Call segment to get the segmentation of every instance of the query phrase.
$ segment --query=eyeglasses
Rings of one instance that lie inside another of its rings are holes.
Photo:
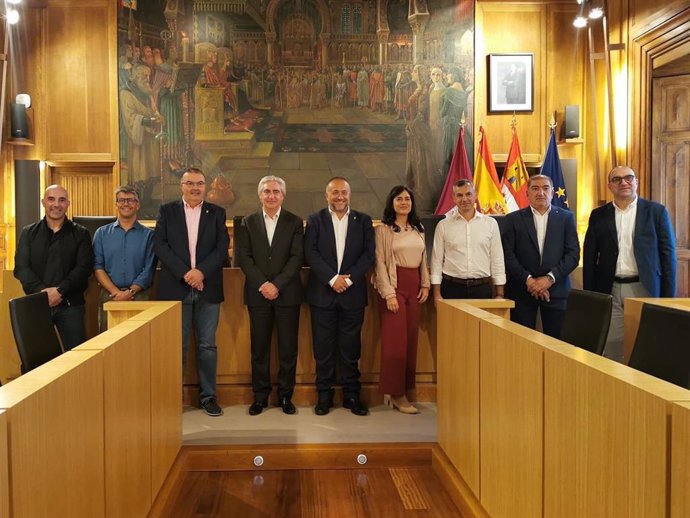
[[[610,182],[619,185],[623,182],[630,184],[636,179],[635,175],[630,174],[628,175],[622,176],[618,176],[610,178]]]
[[[132,205],[137,204],[139,200],[136,198],[119,198],[115,200],[118,205]]]
[[[191,181],[185,181],[180,183],[185,186],[190,188],[193,187],[202,187],[207,183],[204,181],[193,182]]]

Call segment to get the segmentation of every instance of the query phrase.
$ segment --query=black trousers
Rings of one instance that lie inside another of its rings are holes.
[[[279,365],[278,376],[278,398],[286,397],[291,398],[294,390],[297,357],[298,353],[298,336],[300,305],[286,306],[279,306],[272,304],[268,306],[248,306],[250,321],[252,376],[252,386],[255,397],[258,401],[267,400],[272,390],[270,375],[270,359],[271,345],[274,323],[277,329]]]
[[[536,319],[538,309],[541,315],[543,333],[559,339],[562,325],[566,310],[567,298],[553,298],[548,302],[531,298],[520,298],[515,300],[515,306],[511,311],[511,320],[517,323],[533,329],[536,329]]]
[[[364,316],[364,307],[355,309],[345,309],[336,304],[332,307],[326,308],[311,306],[311,315],[314,355],[316,362],[316,388],[320,395],[330,390],[336,382],[336,358],[339,357],[341,377],[344,398],[359,397],[361,385],[359,380],[360,374],[358,364],[361,353],[361,332]]]
[[[442,279],[441,286],[441,297],[449,299],[488,299],[492,298],[492,289],[491,284],[485,284],[468,287],[458,283],[456,283],[446,279]]]

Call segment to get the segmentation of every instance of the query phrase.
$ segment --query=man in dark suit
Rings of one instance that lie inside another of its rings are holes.
[[[624,360],[623,333],[623,321],[624,301],[625,297],[674,297],[676,290],[676,258],[674,233],[668,212],[663,205],[637,197],[638,184],[634,171],[626,166],[618,166],[611,170],[608,177],[608,186],[614,197],[613,201],[593,210],[590,216],[588,229],[585,237],[583,259],[583,280],[585,289],[613,295],[613,308],[610,328],[604,352],[605,356],[620,362]]]
[[[368,409],[360,400],[360,374],[358,366],[361,350],[361,331],[367,299],[366,273],[373,266],[375,258],[375,240],[371,219],[368,215],[349,209],[351,191],[348,181],[341,177],[334,177],[328,183],[326,189],[327,208],[309,216],[305,233],[305,258],[311,269],[306,297],[310,305],[314,353],[316,361],[318,401],[314,411],[318,415],[327,415],[333,403],[336,355],[340,354],[343,391],[343,406],[357,415],[363,416],[368,414]]]
[[[284,180],[275,176],[266,176],[259,181],[258,194],[262,207],[258,212],[245,217],[235,235],[237,242],[237,263],[245,275],[244,302],[248,307],[250,323],[252,370],[252,381],[254,400],[248,411],[250,415],[260,414],[267,405],[272,386],[270,378],[270,354],[272,333],[275,321],[277,327],[279,360],[278,383],[278,400],[284,413],[293,414],[297,411],[291,400],[294,391],[298,344],[298,336],[300,305],[303,299],[303,289],[299,273],[303,262],[303,226],[302,219],[281,207],[287,190]]]
[[[229,240],[225,223],[227,215],[222,207],[203,201],[206,190],[206,177],[199,168],[189,168],[181,178],[182,200],[170,202],[160,207],[154,234],[154,247],[161,264],[158,291],[158,299],[182,301],[182,353],[184,374],[191,330],[194,326],[197,346],[197,365],[200,389],[199,398],[202,407],[209,416],[220,416],[223,412],[217,402],[216,385],[217,352],[215,338],[219,317],[220,304],[223,300],[223,266],[227,263]]]
[[[506,270],[508,277],[505,291],[506,297],[515,300],[515,307],[511,312],[511,320],[528,327],[535,328],[538,309],[541,315],[543,333],[558,338],[565,313],[567,298],[570,287],[569,274],[577,267],[580,251],[574,215],[568,210],[550,206],[554,192],[551,178],[543,175],[535,175],[529,178],[527,196],[531,206],[509,214],[506,219],[502,234]]]

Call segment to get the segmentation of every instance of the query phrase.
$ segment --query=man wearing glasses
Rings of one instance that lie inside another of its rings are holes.
[[[625,165],[612,168],[608,176],[608,186],[614,197],[613,201],[592,211],[584,243],[583,266],[584,289],[613,295],[613,308],[610,327],[604,352],[604,356],[619,362],[624,360],[623,333],[623,310],[625,297],[674,297],[676,290],[676,259],[674,234],[668,211],[660,204],[640,198],[636,195],[638,182],[633,170]]]
[[[182,371],[184,376],[186,360],[192,326],[195,332],[197,349],[196,359],[199,384],[199,400],[202,408],[210,417],[224,414],[217,402],[216,388],[217,351],[215,337],[219,319],[220,304],[223,300],[223,267],[227,264],[229,241],[226,225],[226,212],[222,207],[205,201],[206,181],[204,173],[198,168],[189,168],[183,175],[181,181],[182,199],[165,204],[160,207],[154,234],[154,249],[161,263],[158,293],[159,300],[178,300],[182,302]]]
[[[103,333],[107,328],[107,321],[103,306],[106,301],[149,300],[148,289],[152,282],[155,265],[155,256],[153,250],[153,231],[137,221],[137,214],[140,206],[138,193],[133,187],[121,186],[115,192],[115,199],[117,214],[117,221],[99,228],[95,233],[93,243],[95,258],[95,276],[101,287],[99,302],[99,330]]]

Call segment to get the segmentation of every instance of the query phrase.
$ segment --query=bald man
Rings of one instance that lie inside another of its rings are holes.
[[[590,217],[584,243],[583,264],[583,280],[585,289],[613,295],[613,308],[610,328],[603,355],[620,363],[624,360],[623,332],[623,310],[625,297],[674,297],[676,290],[676,258],[674,233],[668,212],[663,205],[637,197],[638,180],[633,170],[625,165],[612,168],[608,176],[608,187],[614,197],[613,201],[593,210]]]
[[[26,294],[41,292],[47,293],[54,323],[57,328],[65,351],[72,349],[86,340],[84,324],[84,293],[94,266],[94,254],[89,233],[85,227],[74,223],[65,216],[70,203],[68,192],[60,185],[52,185],[47,188],[41,201],[45,211],[45,218],[24,228],[20,236],[15,256],[15,277],[19,279]]]

